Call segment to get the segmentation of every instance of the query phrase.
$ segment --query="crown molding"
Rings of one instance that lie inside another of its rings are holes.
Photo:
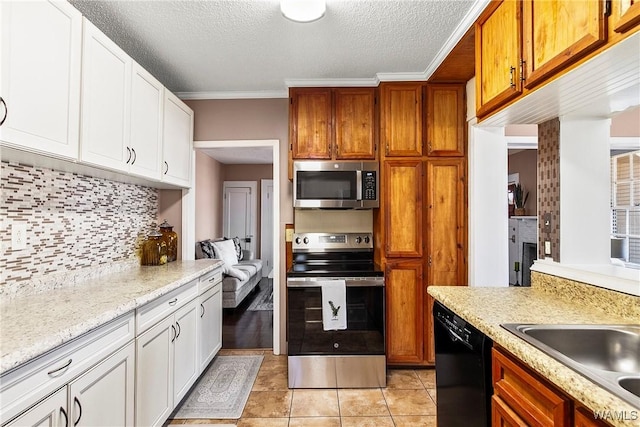
[[[378,86],[380,80],[376,78],[346,78],[342,79],[286,79],[284,84],[288,87],[374,87]]]
[[[176,96],[183,100],[198,100],[221,99],[260,99],[283,98],[288,98],[288,90],[271,90],[269,91],[222,91],[200,92],[175,92]]]
[[[383,82],[406,81],[427,81],[425,74],[422,72],[407,72],[405,73],[377,73],[376,75],[379,81]]]
[[[491,1],[489,0],[476,0],[472,7],[459,24],[424,72],[425,79],[429,79],[465,34],[474,24],[477,19]]]

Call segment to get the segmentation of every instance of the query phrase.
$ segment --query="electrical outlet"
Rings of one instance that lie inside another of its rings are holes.
[[[11,242],[12,242],[11,249],[14,251],[23,250],[27,248],[27,223],[14,222],[12,223]]]
[[[285,232],[285,241],[288,242],[292,242],[294,233],[294,229],[286,229]]]

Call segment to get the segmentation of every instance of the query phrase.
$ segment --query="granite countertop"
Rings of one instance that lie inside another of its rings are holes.
[[[565,293],[566,289],[556,292],[547,288],[513,287],[507,288],[439,286],[430,286],[428,293],[492,339],[494,343],[507,350],[559,388],[591,410],[625,411],[629,416],[634,413],[638,415],[638,408],[617,397],[568,367],[552,358],[500,326],[503,323],[599,324],[638,324],[640,317],[640,298],[615,292],[609,295],[598,289],[595,296],[590,291]],[[637,420],[606,420],[617,426],[638,426]]]
[[[213,270],[222,264],[220,260],[204,259],[195,261],[176,261],[160,266],[133,266],[124,270],[106,274],[66,286],[35,293],[12,297],[0,297],[0,374],[18,366],[83,334],[139,307]]]

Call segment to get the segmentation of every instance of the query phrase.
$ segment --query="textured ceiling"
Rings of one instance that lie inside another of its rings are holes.
[[[287,86],[305,85],[375,85],[382,80],[427,79],[469,28],[488,0],[327,0],[327,12],[323,18],[313,23],[302,24],[289,21],[281,15],[278,0],[244,0],[174,1],[70,0],[85,16],[172,91],[184,98],[222,98],[287,96]]]

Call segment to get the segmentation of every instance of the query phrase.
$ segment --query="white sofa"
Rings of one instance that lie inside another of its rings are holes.
[[[223,308],[236,308],[255,287],[260,281],[262,277],[262,261],[259,259],[255,259],[253,253],[247,250],[243,250],[243,259],[233,266],[233,267],[246,273],[249,277],[244,280],[225,274],[223,278],[222,288],[223,292],[223,300],[222,302]],[[195,249],[195,259],[209,258],[208,254],[202,249],[203,243],[219,241],[224,239],[212,239],[204,241],[196,242]]]

